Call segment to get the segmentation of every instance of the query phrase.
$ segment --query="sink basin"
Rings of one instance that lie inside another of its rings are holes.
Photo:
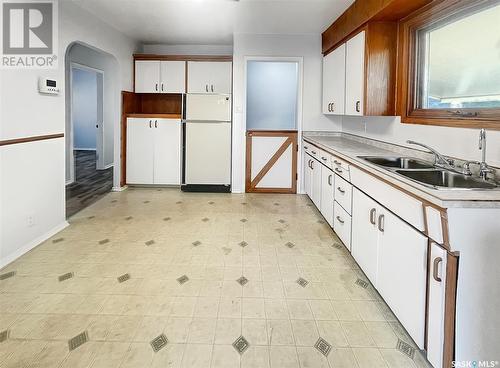
[[[418,171],[402,170],[396,170],[397,173],[422,184],[438,188],[453,189],[492,189],[497,188],[497,185],[491,182],[485,181],[461,174],[443,170],[422,170]]]
[[[435,167],[432,163],[418,159],[409,157],[384,157],[366,156],[361,158],[376,165],[388,168],[407,169],[432,169]]]

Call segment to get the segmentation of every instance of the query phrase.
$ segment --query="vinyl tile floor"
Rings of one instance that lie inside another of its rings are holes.
[[[132,188],[120,193],[110,193],[70,219],[70,226],[0,271],[0,368],[39,367],[146,368],[150,367],[335,368],[419,368],[428,367],[424,357],[370,284],[347,251],[308,199],[299,195],[243,195],[183,193],[177,189]]]

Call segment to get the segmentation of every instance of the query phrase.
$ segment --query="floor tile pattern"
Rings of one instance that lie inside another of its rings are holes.
[[[0,368],[28,367],[85,368],[156,368],[160,367],[301,368],[310,367],[347,368],[421,368],[428,367],[423,356],[361,271],[335,235],[305,196],[252,194],[244,195],[188,193],[168,188],[130,188],[123,192],[109,194],[69,219],[70,226],[0,271],[0,275],[16,272],[7,278],[0,277],[0,339]],[[69,341],[83,333],[87,341],[70,351]],[[58,277],[69,272],[74,273],[72,278],[59,282]],[[119,283],[116,278],[128,274],[132,276],[125,282]],[[190,281],[180,284],[177,279],[184,274]],[[299,277],[307,281],[306,288],[297,283]],[[248,282],[243,285],[235,281],[243,276]],[[366,288],[360,287],[358,279],[366,282]],[[155,244],[145,245],[152,238]]]

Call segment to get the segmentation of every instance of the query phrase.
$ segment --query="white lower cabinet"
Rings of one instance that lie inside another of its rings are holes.
[[[427,237],[420,233],[393,214],[384,208],[377,216],[377,229],[379,230],[378,265],[376,288],[420,349],[424,349],[425,329],[426,289],[427,271],[427,253],[428,241]]]
[[[323,216],[331,227],[335,226],[334,225],[334,200],[335,176],[332,170],[325,166],[321,166],[321,197],[320,202],[321,206],[320,210]]]
[[[312,176],[312,170],[310,165],[311,163],[312,158],[307,154],[305,154],[304,157],[304,164],[303,168],[304,176],[304,190],[305,194],[311,198],[311,194]]]
[[[318,161],[313,159],[311,162],[311,198],[316,207],[319,209],[321,208],[321,169],[322,165]]]
[[[180,185],[180,170],[181,160],[180,156],[181,150],[180,146],[181,136],[181,123],[178,119],[132,118],[127,119],[127,120],[127,160],[126,176],[127,184],[145,184],[176,185]]]
[[[372,284],[376,285],[376,281],[378,262],[379,231],[376,224],[376,216],[381,207],[372,199],[357,189],[354,189],[352,203],[352,230],[351,251],[352,255],[368,278]]]
[[[435,243],[431,243],[430,252],[430,265],[431,269],[429,273],[428,311],[427,355],[428,360],[435,368],[443,366],[443,352],[445,336],[444,326],[446,281],[447,257],[447,251],[443,248]]]
[[[420,348],[424,348],[426,290],[427,260],[427,238],[362,192],[354,188],[352,215],[352,254],[366,275],[390,307],[397,317]]]
[[[351,248],[351,240],[352,222],[352,218],[335,200],[334,205],[334,225],[333,227],[335,232],[346,247],[350,250]]]

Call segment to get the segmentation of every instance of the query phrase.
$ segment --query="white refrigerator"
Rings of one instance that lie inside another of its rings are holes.
[[[185,124],[184,179],[184,190],[205,191],[230,191],[231,175],[231,95],[187,94],[186,99]]]

